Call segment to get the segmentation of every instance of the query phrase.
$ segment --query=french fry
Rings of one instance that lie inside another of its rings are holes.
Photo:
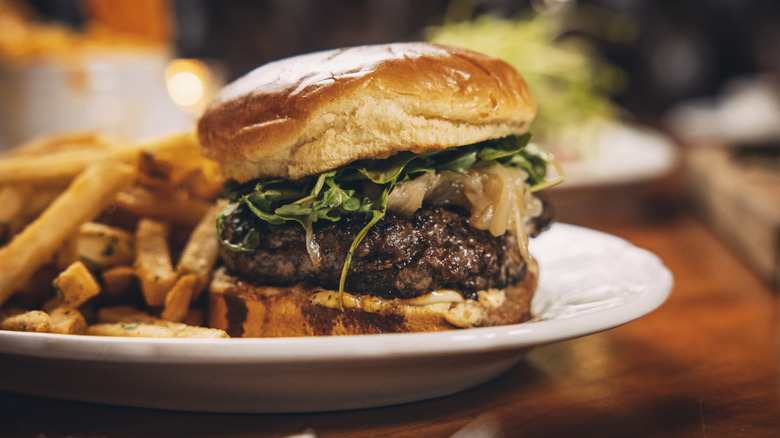
[[[91,298],[100,293],[100,286],[87,268],[81,261],[77,261],[66,268],[53,282],[57,294],[66,305],[73,307],[78,307]]]
[[[48,311],[50,319],[50,332],[64,334],[86,334],[87,323],[82,313],[77,309],[73,307],[65,305],[59,305]]]
[[[49,332],[51,327],[51,321],[49,315],[45,312],[38,310],[17,313],[15,312],[9,315],[4,316],[0,316],[0,330],[36,332]]]
[[[95,150],[105,149],[121,142],[119,139],[110,136],[104,133],[100,133],[92,131],[80,132],[60,133],[38,137],[15,147],[1,156],[4,158],[18,156],[38,156],[56,153],[71,150],[82,150],[86,149]]]
[[[227,333],[222,330],[202,327],[191,326],[181,323],[167,322],[171,325],[160,325],[151,323],[139,322],[120,322],[118,323],[98,323],[90,325],[87,329],[86,335],[103,336],[140,337],[163,338],[228,338]]]
[[[104,307],[99,310],[97,316],[97,321],[101,323],[134,322],[151,322],[155,319],[151,315],[135,307],[127,305],[117,305],[119,306]]]
[[[80,226],[77,233],[68,239],[58,253],[57,260],[57,266],[63,268],[79,260],[88,264],[90,268],[103,270],[115,266],[132,264],[135,257],[134,239],[133,234],[118,228],[94,222],[86,222]]]
[[[39,156],[13,156],[0,160],[0,183],[15,182],[22,182],[44,184],[65,184],[81,173],[92,163],[114,159],[126,162],[131,162],[131,158],[123,158],[121,154],[115,151],[69,150],[52,154]],[[133,152],[127,152],[131,157]]]
[[[130,266],[118,266],[106,270],[102,272],[102,280],[103,286],[101,295],[111,301],[120,301],[131,290],[137,279],[135,269]]]
[[[59,275],[61,271],[51,264],[49,264],[37,270],[27,282],[13,294],[13,305],[27,309],[35,309],[39,307],[41,303],[52,297],[52,286],[53,280]]]
[[[192,169],[180,178],[179,185],[195,198],[209,200],[216,199],[224,185],[224,181],[220,175],[218,168],[215,169],[210,166],[202,166],[196,169]]]
[[[0,305],[4,302],[26,282],[35,271],[50,260],[52,255],[62,244],[82,223],[91,220],[99,214],[121,189],[132,181],[134,172],[132,168],[124,164],[113,162],[102,162],[91,166],[77,177],[69,186],[43,213],[12,239],[8,245],[0,249]]]
[[[207,212],[192,232],[179,259],[177,267],[177,275],[182,276],[188,274],[195,274],[197,278],[192,299],[195,300],[205,290],[211,279],[212,272],[218,256],[219,244],[216,228],[216,218],[218,214],[225,206],[227,202],[220,202]]]
[[[194,162],[200,163],[203,159],[200,150],[199,142],[194,131],[177,133],[148,140],[139,142],[137,146],[139,150],[152,153],[162,159],[178,163],[182,163],[189,166]]]
[[[23,193],[23,197],[25,201],[23,206],[22,217],[28,222],[30,222],[40,215],[52,202],[64,192],[67,186],[46,185],[45,187],[35,186],[28,184],[16,186]]]
[[[181,159],[190,159],[200,156],[200,150],[199,143],[195,131],[187,131],[158,137],[137,142],[134,146],[140,151],[145,151]]]
[[[172,265],[168,241],[169,227],[165,223],[150,219],[141,219],[138,223],[135,238],[136,255],[134,266],[138,277],[141,283],[141,287],[146,303],[150,306],[164,306],[166,294],[173,286],[177,277]]]
[[[143,152],[139,154],[137,166],[139,175],[138,180],[140,185],[152,189],[161,189],[167,192],[171,191],[175,188],[175,184],[172,180],[172,174],[175,167],[173,162],[157,159],[154,154],[147,152]]]
[[[164,151],[156,153],[144,152],[139,155],[138,163],[139,175],[139,184],[147,188],[158,189],[169,192],[183,190],[192,198],[207,200],[215,199],[222,187],[224,182],[219,171],[218,164],[204,158],[201,154],[197,144],[189,147],[193,150],[171,151]]]
[[[20,190],[12,186],[9,186],[0,188],[0,243],[6,236],[10,236],[14,232],[13,227],[15,221],[22,211],[23,205],[23,196]]]
[[[152,218],[161,221],[189,226],[195,226],[203,216],[212,208],[213,202],[185,197],[179,197],[158,193],[142,187],[135,186],[121,192],[116,196],[116,205],[119,210],[140,217]]]
[[[187,314],[197,280],[197,277],[193,274],[188,274],[179,278],[172,289],[167,292],[165,300],[164,308],[161,314],[161,318],[168,321],[178,322],[182,321]]]
[[[198,144],[194,133],[187,132],[172,135],[144,142],[128,143],[118,142],[107,148],[96,148],[92,147],[78,148],[63,148],[55,152],[44,154],[32,154],[18,153],[0,156],[0,184],[8,182],[19,182],[44,183],[48,184],[68,182],[97,161],[118,161],[134,165],[141,151],[155,151],[176,150]]]
[[[115,306],[101,309],[98,313],[98,323],[88,326],[87,335],[112,336],[153,337],[196,338],[225,338],[230,337],[222,330],[193,326],[181,323],[167,321],[153,317],[149,314],[129,306]]]
[[[15,184],[9,186],[19,193],[23,201],[21,208],[7,224],[11,235],[15,235],[40,215],[58,197],[64,192],[66,186],[48,185],[44,187],[38,187],[28,184]]]
[[[204,309],[190,308],[191,303],[206,289],[217,257],[218,244],[214,219],[222,206],[214,206],[214,200],[223,183],[218,165],[202,156],[194,131],[131,143],[92,131],[41,137],[0,156],[0,237],[9,243],[0,249],[0,306],[17,292],[14,303],[25,307],[0,314],[0,328],[70,334],[90,334],[111,336],[196,337],[228,337],[225,331],[201,327],[205,322]],[[108,302],[136,303],[139,287],[146,305],[161,311],[158,318],[133,307],[100,309]],[[81,306],[96,295],[102,297],[94,306]],[[89,326],[86,320],[93,320],[98,312],[97,323]],[[180,259],[174,268],[172,254]],[[102,212],[101,223],[92,222]],[[58,295],[52,299],[51,284]]]

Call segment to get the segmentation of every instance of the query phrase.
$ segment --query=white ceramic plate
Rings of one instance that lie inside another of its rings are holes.
[[[0,389],[29,394],[121,405],[182,410],[224,412],[296,412],[337,410],[380,406],[427,399],[459,392],[498,376],[520,361],[529,348],[606,330],[636,319],[658,307],[667,298],[672,286],[672,276],[656,256],[612,235],[558,223],[532,243],[532,250],[540,262],[540,287],[533,303],[537,318],[524,324],[446,332],[313,338],[188,340],[119,338],[0,332]]]
[[[660,177],[672,170],[678,161],[678,154],[671,140],[657,131],[647,128],[629,124],[609,123],[602,127],[590,153],[585,158],[561,162],[567,179],[557,188],[566,189],[605,185],[627,184],[650,180]]]

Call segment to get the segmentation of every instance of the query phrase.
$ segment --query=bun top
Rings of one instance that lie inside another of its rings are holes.
[[[401,151],[423,152],[432,149],[442,149],[526,132],[535,114],[535,104],[521,75],[506,62],[483,54],[459,48],[425,43],[398,43],[355,47],[311,53],[268,63],[233,82],[220,91],[198,122],[198,134],[205,156],[222,163],[226,177],[243,181],[263,177],[281,177],[293,180],[333,169],[359,159],[385,158]]]

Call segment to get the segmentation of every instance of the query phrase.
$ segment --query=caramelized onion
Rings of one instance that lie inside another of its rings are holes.
[[[469,209],[471,214],[470,223],[475,228],[488,231],[496,237],[508,232],[516,233],[519,247],[524,256],[528,256],[527,248],[528,238],[525,222],[526,218],[537,216],[542,212],[541,201],[528,190],[526,182],[527,176],[526,172],[520,169],[506,167],[497,163],[487,167],[475,167],[463,174],[449,173],[438,174],[426,173],[414,179],[397,184],[388,197],[388,210],[409,217],[425,202],[431,204],[445,204],[456,205]]]
[[[305,238],[306,248],[313,265],[315,268],[321,265],[321,254],[319,245],[313,237],[313,227],[311,222],[307,222],[304,227],[305,229]]]

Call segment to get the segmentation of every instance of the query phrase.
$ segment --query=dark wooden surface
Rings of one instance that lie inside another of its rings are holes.
[[[634,186],[553,194],[562,220],[615,234],[658,254],[676,277],[671,298],[658,310],[634,322],[606,332],[537,349],[531,352],[525,361],[494,381],[451,397],[398,406],[336,413],[281,415],[235,415],[170,412],[87,404],[0,393],[0,436],[79,437],[181,436],[282,437],[308,431],[319,437],[465,436],[470,437],[780,437],[780,408],[778,374],[778,296],[680,201],[674,183],[654,187]]]

